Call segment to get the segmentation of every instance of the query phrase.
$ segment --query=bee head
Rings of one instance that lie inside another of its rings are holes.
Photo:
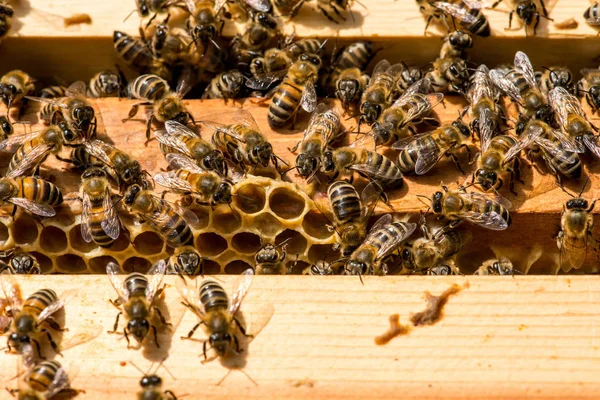
[[[302,153],[297,156],[296,165],[298,172],[301,177],[306,178],[318,169],[319,165],[318,159],[315,157],[310,157]]]
[[[279,259],[279,253],[276,247],[272,244],[267,244],[256,253],[255,260],[258,264],[265,263],[276,263]]]
[[[354,79],[344,79],[338,81],[336,94],[339,99],[344,102],[349,103],[353,101],[357,96],[360,86],[358,80]]]
[[[0,198],[6,198],[12,196],[13,186],[8,179],[0,179]]]
[[[213,195],[213,202],[216,204],[227,204],[231,203],[232,195],[232,186],[230,182],[224,181],[219,184]]]
[[[588,207],[588,201],[582,198],[575,198],[567,201],[566,206],[567,209],[572,210],[586,210]]]
[[[117,94],[120,86],[120,85],[118,76],[111,72],[107,72],[100,75],[99,79],[104,92],[108,95]]]
[[[277,21],[274,17],[267,13],[263,12],[260,12],[255,15],[255,21],[268,28],[272,29],[276,29],[277,27]]]
[[[471,133],[469,127],[460,119],[453,122],[452,125],[453,126],[458,129],[461,134],[466,138],[468,138],[469,137]]]
[[[0,129],[5,135],[9,135],[13,133],[13,127],[8,118],[3,116],[0,116]]]
[[[250,71],[251,71],[253,75],[258,75],[262,73],[264,73],[264,58],[262,57],[256,57],[254,58],[253,58],[250,64]]]
[[[94,114],[94,109],[90,106],[81,106],[83,107],[78,107],[74,109],[74,116],[76,120],[77,120],[80,127],[85,124],[89,124],[94,118],[95,112]]]
[[[87,180],[93,178],[102,178],[106,177],[106,173],[102,168],[96,167],[90,167],[84,171],[81,177],[82,180]]]
[[[209,337],[209,343],[214,349],[219,356],[224,356],[227,352],[231,345],[232,341],[232,337],[229,333],[225,332],[214,332]]]
[[[129,187],[125,193],[124,198],[124,202],[127,206],[131,206],[134,202],[137,196],[142,190],[142,189],[139,185],[135,184],[130,186]]]
[[[146,337],[149,331],[150,327],[149,322],[145,319],[131,319],[127,325],[127,330],[129,334],[133,335],[136,340],[140,342]]]
[[[516,7],[516,13],[520,18],[524,20],[527,25],[530,25],[534,18],[537,13],[537,7],[533,1],[530,1],[520,4]]]
[[[145,375],[140,381],[140,383],[141,387],[145,388],[152,387],[160,387],[162,384],[162,380],[159,376],[155,375]]]
[[[370,102],[366,102],[362,104],[361,111],[361,119],[370,125],[376,122],[378,118],[381,113],[381,106],[378,104]]]
[[[363,262],[355,260],[349,260],[346,264],[345,269],[347,274],[350,275],[365,275],[367,272],[367,264]]]
[[[147,17],[149,14],[149,8],[146,0],[136,0],[138,11],[140,16],[143,17]]]
[[[201,24],[194,27],[193,34],[194,37],[203,41],[206,42],[209,40],[214,40],[217,35],[217,29],[212,25],[205,25]]]
[[[449,81],[454,82],[463,82],[467,80],[469,76],[468,71],[464,62],[452,62],[448,68],[446,75]]]
[[[490,189],[496,185],[497,181],[497,173],[492,171],[487,171],[484,169],[479,169],[476,173],[476,175],[478,182],[486,191]]]
[[[197,253],[193,251],[187,251],[177,256],[177,260],[179,265],[183,268],[186,274],[191,275],[197,270],[201,262],[201,259]]]
[[[309,53],[304,53],[300,55],[299,60],[305,62],[312,64],[318,68],[320,68],[321,64],[321,58],[317,55]]]
[[[35,264],[35,260],[32,256],[25,254],[14,256],[10,261],[11,266],[17,271],[22,273],[26,273],[32,269]]]
[[[257,157],[261,165],[266,167],[269,163],[271,159],[273,152],[272,145],[268,142],[264,142],[254,147],[253,151],[255,156]]]
[[[473,41],[470,35],[463,31],[457,30],[452,33],[449,38],[449,42],[453,47],[457,48],[464,49],[472,47]]]
[[[421,69],[412,67],[406,67],[401,73],[401,78],[398,82],[402,84],[403,89],[407,88],[422,78],[423,76]]]

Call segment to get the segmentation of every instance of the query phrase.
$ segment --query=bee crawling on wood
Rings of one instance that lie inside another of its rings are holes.
[[[158,370],[162,365],[169,373],[175,379],[170,372],[163,364],[165,360],[162,360],[151,374],[153,364],[149,367],[148,371],[145,372],[132,362],[128,362],[140,372],[143,376],[139,383],[140,383],[141,389],[138,393],[138,399],[143,400],[177,400],[177,398],[171,390],[163,390],[163,379],[157,375]]]

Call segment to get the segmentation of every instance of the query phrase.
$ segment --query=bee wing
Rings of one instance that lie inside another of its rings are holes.
[[[417,227],[417,224],[413,223],[404,223],[405,230],[402,235],[392,236],[384,244],[380,246],[377,252],[377,258],[382,259],[386,258],[390,254],[397,249],[400,244],[409,237],[410,237]],[[394,234],[397,232],[395,230],[391,230],[391,228],[383,228],[385,229],[389,229],[390,233]]]
[[[275,71],[262,74],[259,75],[246,80],[246,86],[251,89],[258,90],[262,91],[267,89],[274,83],[282,80],[287,74],[287,69],[282,69],[284,70]]]
[[[407,89],[393,104],[393,107],[403,106],[408,103],[414,95],[419,93],[424,94],[430,92],[431,83],[429,78],[423,78],[414,83],[410,86]]]
[[[196,315],[202,319],[206,313],[204,306],[200,300],[199,295],[198,288],[193,288],[189,286],[185,280],[181,279],[176,279],[176,288],[184,302],[185,303],[190,306],[192,310]]]
[[[77,81],[73,83],[66,89],[65,94],[67,96],[76,97],[80,96],[87,97],[87,86],[85,82],[81,81]]]
[[[509,162],[515,157],[524,149],[531,144],[535,140],[531,137],[521,137],[514,146],[509,149],[505,155],[504,159],[503,164],[507,164]]]
[[[576,237],[569,235],[563,235],[560,248],[560,256],[559,258],[561,267],[564,272],[568,272],[573,269],[578,269],[582,267],[587,253],[587,242],[586,237]]]
[[[196,1],[194,0],[183,0],[186,8],[192,15],[194,15],[196,10]]]
[[[109,187],[106,188],[105,196],[103,202],[103,206],[104,216],[102,221],[101,226],[105,233],[111,238],[115,240],[119,237],[120,231],[120,223],[118,215],[115,207],[112,202],[112,195]]]
[[[440,148],[437,146],[430,146],[421,149],[421,153],[417,156],[417,161],[415,164],[415,173],[418,175],[423,175],[427,173],[430,169],[434,167],[441,158],[450,147],[444,148]]]
[[[592,134],[588,134],[583,137],[583,141],[586,146],[595,156],[600,158],[600,137]]]
[[[349,167],[347,167],[351,170],[364,173],[365,174],[374,178],[380,178],[382,179],[389,178],[387,174],[386,173],[381,171],[377,168],[371,165],[367,164],[356,164]]]
[[[271,8],[271,6],[269,0],[244,0],[244,2],[254,10],[260,12],[269,12]]]
[[[260,333],[269,322],[273,315],[275,310],[274,306],[271,304],[261,304],[254,307],[251,307],[248,313],[244,312],[244,317],[245,329],[246,333],[252,336],[252,340]],[[243,307],[246,309],[246,306]]]
[[[156,139],[163,145],[171,147],[176,150],[186,155],[191,155],[185,143],[178,137],[174,135],[168,133],[164,130],[159,130],[154,133]],[[170,120],[166,122],[171,122]]]
[[[61,365],[57,370],[53,379],[48,386],[48,388],[45,394],[46,398],[50,399],[53,395],[54,396],[69,386],[70,382],[66,371]]]
[[[401,139],[400,139],[393,144],[391,145],[392,149],[399,150],[403,150],[407,148],[410,144],[416,141],[418,141],[430,136],[436,131],[434,130],[432,131],[418,133]]]
[[[513,208],[511,202],[507,199],[499,195],[493,194],[486,194],[478,192],[459,192],[459,195],[468,202],[481,203],[492,203],[494,202],[499,204],[507,209]]]
[[[111,167],[113,165],[111,160],[107,153],[110,151],[111,146],[103,142],[102,140],[95,139],[88,142],[83,143],[87,152],[93,156],[97,158],[104,164]]]
[[[550,105],[557,115],[560,124],[565,130],[568,125],[568,118],[571,113],[585,118],[584,114],[578,99],[569,93],[562,87],[555,87],[548,93],[548,98]]]
[[[315,124],[319,115],[324,113],[328,111],[328,106],[324,103],[319,103],[311,115],[311,116],[308,123],[307,128],[305,131],[305,136],[307,131],[310,131],[310,127],[314,124]]]
[[[173,170],[168,172],[161,173],[154,175],[154,181],[158,184],[164,187],[184,192],[192,192],[195,190],[190,183],[177,177]]]
[[[41,131],[34,132],[17,135],[13,134],[6,139],[0,142],[0,150],[4,150],[4,149],[22,145],[23,143],[32,139],[40,135]]]
[[[579,141],[574,137],[571,136],[562,130],[558,129],[552,129],[552,133],[560,142],[565,150],[572,152],[579,153],[585,153],[585,147],[583,143]]]
[[[371,228],[365,240],[365,241],[373,237],[375,233],[386,225],[392,223],[393,219],[391,215],[392,214],[385,214],[377,220]]]
[[[489,70],[486,65],[480,65],[474,73],[471,79],[471,90],[469,96],[471,104],[476,104],[483,98],[487,97],[491,99],[495,99],[495,95],[490,77],[489,76]]]
[[[230,315],[235,315],[239,310],[243,300],[247,294],[253,279],[254,271],[250,268],[242,272],[236,281],[234,285],[234,291],[230,302],[228,312],[229,310]]]
[[[536,82],[534,70],[528,57],[525,53],[521,51],[517,51],[515,55],[514,62],[514,66],[517,71],[521,72],[528,83],[532,87],[538,88],[538,86]]]
[[[234,121],[256,132],[260,132],[260,129],[254,118],[250,112],[241,108],[240,110],[235,113],[233,117]]]
[[[508,223],[504,220],[500,214],[493,212],[479,213],[470,211],[461,214],[462,218],[475,224],[492,230],[504,230],[508,228]]]
[[[218,14],[226,3],[227,3],[227,0],[216,0],[213,8],[215,12],[216,13]]]
[[[177,153],[168,153],[165,157],[171,168],[176,169],[185,169],[197,173],[202,173],[207,171],[203,169],[196,164],[193,159],[185,155]]]
[[[377,76],[387,71],[390,66],[391,66],[388,60],[381,60],[381,61],[377,63],[373,70],[373,72],[371,76],[371,82],[373,82]]]
[[[26,157],[23,157],[19,163],[11,170],[7,172],[6,177],[13,178],[21,176],[34,167],[40,164],[40,163],[49,153],[51,149],[50,145],[43,143],[38,145],[37,145],[28,152]]]
[[[8,302],[11,309],[15,311],[21,309],[23,301],[20,288],[15,278],[11,274],[7,272],[3,272],[0,276],[0,282],[4,295]]]
[[[87,324],[77,328],[77,331],[72,335],[68,337],[63,337],[63,340],[61,341],[60,348],[61,352],[91,341],[98,337],[103,331],[102,325],[98,324]]]
[[[569,158],[570,154],[565,152],[565,150],[559,142],[554,142],[545,138],[539,138],[534,141],[544,150],[554,157],[563,162],[572,162]]]
[[[170,120],[165,122],[165,128],[168,134],[172,135],[176,134],[186,136],[192,138],[197,138],[198,136],[196,133],[186,126],[176,121]]]
[[[128,300],[129,296],[129,291],[125,287],[123,279],[120,278],[119,271],[119,266],[115,263],[109,262],[106,267],[107,276],[111,284],[117,293],[122,305]]]
[[[437,8],[449,14],[460,21],[464,23],[472,23],[476,21],[476,17],[469,13],[468,9],[458,4],[453,4],[445,2],[436,2],[432,5]]]
[[[154,297],[159,289],[164,277],[166,270],[166,264],[164,260],[160,260],[154,264],[152,268],[148,271],[148,275],[151,276],[147,287],[145,292],[146,298],[149,304],[152,304]]]
[[[485,6],[485,4],[478,0],[463,0],[461,1],[471,9],[483,9]]]
[[[380,198],[382,194],[383,190],[382,186],[376,181],[371,181],[363,190],[360,197],[361,201],[362,210],[361,215],[364,218],[370,216]]]
[[[42,322],[53,314],[57,311],[61,309],[79,292],[75,289],[71,290],[67,290],[63,292],[59,295],[57,300],[50,304],[45,308],[41,312],[38,317],[38,322]]]
[[[433,93],[428,95],[426,94],[415,94],[415,96],[423,97],[427,101],[419,102],[413,102],[410,108],[406,109],[404,118],[403,125],[406,125],[412,121],[425,115],[443,100],[444,95],[441,93]]]
[[[310,112],[314,111],[317,105],[317,96],[313,80],[309,80],[306,84],[304,88],[300,102],[301,106],[305,111]]]
[[[62,102],[58,100],[60,100],[61,99],[49,98],[44,98],[32,96],[25,96],[26,99],[36,101],[36,102],[49,103],[54,105],[63,109],[67,109],[69,107]]]
[[[508,71],[499,69],[493,69],[489,72],[489,76],[494,85],[498,88],[512,99],[516,101],[521,102],[522,98],[518,89],[510,80],[505,77]]]
[[[81,226],[81,234],[83,239],[88,243],[92,242],[93,239],[91,231],[90,222],[90,215],[92,207],[90,198],[87,192],[84,191],[82,195],[82,203]]]
[[[24,198],[11,198],[7,201],[21,207],[31,213],[45,217],[51,217],[56,215],[56,212],[52,206],[45,204],[36,203],[28,199]]]
[[[492,139],[494,135],[494,123],[492,114],[490,110],[486,108],[481,111],[480,116],[478,122],[480,134],[481,148],[481,153],[485,153],[487,150]]]

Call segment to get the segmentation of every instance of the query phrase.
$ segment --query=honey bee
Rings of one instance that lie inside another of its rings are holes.
[[[67,87],[65,86],[58,85],[54,85],[52,86],[48,86],[42,89],[39,94],[39,97],[44,98],[58,98],[65,97],[67,89]]]
[[[310,276],[311,275],[326,276],[337,274],[333,267],[332,263],[323,260],[319,260],[321,261],[318,261],[314,264],[310,266],[309,271]]]
[[[88,243],[93,241],[101,247],[109,247],[119,237],[120,231],[120,222],[112,200],[112,196],[110,184],[106,172],[102,169],[97,167],[93,167],[86,170],[81,177],[82,204],[81,225],[81,234],[83,239]]]
[[[219,204],[230,204],[234,195],[233,190],[234,184],[233,180],[224,177],[212,171],[207,171],[200,168],[190,159],[184,156],[177,154],[168,154],[167,158],[173,170],[155,175],[154,179],[156,183],[175,192],[187,196],[191,196],[189,203],[194,202],[201,205],[208,205],[212,207]]]
[[[218,47],[215,41],[222,29],[224,22],[218,16],[217,10],[215,10],[215,2],[212,0],[184,0],[185,5],[190,14],[186,24],[188,30],[193,39],[194,43],[199,43],[203,46],[207,46],[210,42]]]
[[[392,65],[386,60],[381,60],[375,67],[371,76],[369,84],[361,96],[360,105],[360,122],[363,122],[370,126],[374,124],[378,119],[383,111],[389,107],[392,101],[395,88],[400,75],[406,68],[401,64],[396,64]]]
[[[594,208],[596,200],[594,200],[590,203],[580,196],[587,185],[587,179],[577,197],[574,196],[561,187],[571,198],[566,202],[561,215],[561,229],[558,234],[557,239],[557,244],[560,251],[560,256],[559,261],[561,268],[564,272],[568,272],[574,269],[579,269],[583,266],[587,252],[588,242],[593,239],[592,233],[593,223],[593,216],[592,212]]]
[[[515,56],[514,61],[514,69],[493,69],[488,73],[492,81],[499,89],[513,100],[519,104],[521,112],[527,118],[534,117],[543,121],[549,124],[553,123],[553,116],[551,108],[546,101],[537,84],[534,71],[530,61],[525,53],[518,51]]]
[[[108,168],[107,172],[121,187],[143,182],[143,175],[146,171],[143,171],[139,162],[124,152],[98,139],[95,139],[83,144],[85,151],[101,163],[104,167]]]
[[[136,0],[136,9],[140,17],[143,18],[148,17],[152,13],[156,14],[151,18],[153,19],[157,16],[155,15],[169,10],[170,7],[178,6],[181,0]]]
[[[130,83],[128,90],[131,97],[143,101],[133,105],[130,111],[127,119],[132,119],[137,113],[140,105],[148,106],[152,106],[152,110],[147,121],[146,133],[147,141],[149,141],[151,136],[151,127],[154,120],[160,123],[168,121],[175,121],[185,125],[189,121],[194,121],[193,117],[187,110],[182,101],[183,97],[191,87],[191,83],[186,75],[182,73],[176,92],[172,92],[169,87],[167,82],[156,75],[148,74],[140,76]]]
[[[138,394],[138,399],[144,400],[148,399],[157,400],[177,400],[177,398],[171,390],[162,390],[163,381],[157,374],[158,368],[163,365],[160,363],[151,375],[150,371],[152,364],[147,372],[143,371],[132,362],[130,362],[137,370],[144,375],[140,381],[141,390]]]
[[[70,386],[70,380],[66,370],[58,361],[54,360],[49,361],[47,359],[36,364],[25,362],[25,365],[31,365],[30,369],[26,372],[20,370],[17,376],[25,373],[25,378],[20,378],[19,385],[20,387],[16,389],[6,389],[13,396],[18,395],[18,399],[36,400],[40,400],[56,398],[72,398],[84,391],[75,389]],[[19,370],[22,369],[19,364]]]
[[[351,255],[346,261],[344,267],[344,273],[347,275],[358,275],[360,276],[368,274],[383,275],[387,274],[386,259],[401,246],[404,241],[411,236],[417,226],[415,223],[393,222],[391,214],[386,214],[378,219],[369,232],[365,240]]]
[[[521,272],[514,268],[513,264],[508,258],[504,257],[500,257],[498,258],[485,261],[474,273],[474,275],[509,275],[513,276]]]
[[[253,77],[246,82],[246,86],[252,89],[261,90],[268,86],[285,74],[285,76],[282,83],[272,90],[274,94],[269,107],[268,119],[269,125],[273,128],[283,127],[287,122],[296,117],[297,111],[301,107],[308,112],[313,112],[317,104],[317,97],[314,84],[318,77],[318,72],[321,66],[321,58],[315,54],[304,53],[298,57],[297,61],[293,63],[287,71],[278,71],[274,73],[268,73],[258,77]]]
[[[165,318],[159,308],[155,304],[155,299],[161,295],[164,289],[161,285],[166,271],[166,264],[162,260],[155,263],[146,276],[138,272],[134,272],[126,276],[124,280],[119,277],[119,266],[111,262],[107,264],[106,271],[110,282],[119,297],[115,300],[109,300],[114,306],[120,310],[111,333],[117,333],[119,320],[121,315],[125,316],[126,323],[123,332],[128,344],[131,349],[129,335],[133,336],[139,347],[152,330],[155,346],[160,349],[157,330],[153,320],[157,316],[162,324],[168,327],[173,326]]]
[[[9,303],[12,320],[9,330],[7,347],[9,352],[13,349],[22,354],[31,351],[35,351],[34,356],[42,358],[40,341],[45,338],[56,353],[60,355],[60,350],[49,329],[61,332],[66,331],[52,318],[53,314],[64,307],[66,303],[76,292],[72,291],[65,292],[59,297],[54,290],[48,288],[39,290],[32,294],[23,302],[20,287],[12,274],[1,274],[0,280],[5,296]]]
[[[151,190],[142,188],[139,184],[135,184],[128,187],[124,195],[124,202],[131,212],[135,214],[142,222],[147,222],[152,230],[158,234],[167,244],[173,248],[177,248],[181,246],[193,245],[194,239],[188,221],[192,222],[196,222],[198,218],[194,219],[191,212],[183,213],[180,215],[180,211],[168,202],[155,196]],[[182,215],[185,215],[186,220]]]
[[[187,247],[184,246],[176,248],[174,254],[166,261],[167,265],[167,274],[176,274],[183,278],[185,276],[191,277],[203,274],[203,258],[192,245]]]
[[[536,77],[538,81],[538,85],[543,93],[547,96],[550,91],[556,87],[561,87],[567,90],[568,93],[573,94],[575,93],[575,85],[572,72],[566,67],[555,66],[550,68],[544,67],[543,73],[536,73]]]
[[[425,76],[430,80],[431,88],[435,91],[441,93],[455,92],[460,93],[465,93],[466,91],[469,79],[469,71],[465,60],[457,57],[448,57],[446,58],[439,58],[434,61],[432,65],[432,70],[427,72]]]
[[[14,129],[9,117],[7,116],[0,116],[0,140],[3,141],[7,139],[14,131]]]
[[[467,125],[459,118],[450,124],[446,124],[432,131],[418,134],[401,139],[392,145],[392,148],[400,150],[397,164],[401,172],[406,173],[414,171],[417,175],[423,175],[433,168],[442,157],[446,156],[451,158],[459,170],[464,173],[454,152],[462,148],[466,149],[470,156],[469,146],[464,142],[468,140],[471,133]]]
[[[348,68],[341,71],[335,83],[335,94],[342,104],[345,111],[349,109],[351,104],[353,104],[360,99],[362,94],[369,84],[370,79],[369,75],[357,68]]]
[[[212,79],[202,96],[203,99],[223,99],[227,102],[228,99],[233,99],[239,97],[244,87],[245,76],[239,70],[231,70],[220,73]]]
[[[16,214],[17,205],[18,206],[33,214],[45,217],[51,217],[57,215],[53,207],[63,203],[63,195],[59,188],[52,183],[39,178],[31,177],[20,177],[10,174],[3,178],[0,178],[0,201],[13,204],[12,217]]]
[[[340,237],[340,243],[335,247],[340,247],[342,256],[347,257],[364,241],[367,234],[366,226],[369,218],[372,214],[383,191],[380,185],[374,181],[369,183],[363,190],[360,196],[354,186],[345,181],[336,181],[329,185],[327,193],[333,214],[333,227]]]
[[[320,51],[322,44],[318,39],[308,38],[304,38],[289,44],[282,49],[276,48],[267,49],[264,53],[264,57],[255,57],[250,64],[250,71],[254,77],[258,77],[266,73],[272,73],[278,71],[287,70],[297,60],[299,56],[305,53],[316,54]]]
[[[337,24],[345,22],[347,18],[344,14],[349,12],[352,15],[351,7],[354,0],[316,0],[316,8],[321,14],[329,20]],[[278,3],[283,3],[292,4],[293,6],[290,11],[291,17],[295,16],[306,0],[300,0],[296,5],[295,2],[285,1],[278,1]]]
[[[260,315],[260,319],[252,322],[251,333],[241,321],[242,317],[240,307],[250,288],[254,274],[253,269],[247,269],[240,276],[234,284],[234,295],[230,298],[223,287],[218,283],[212,280],[204,280],[197,291],[190,287],[182,280],[177,280],[176,286],[186,306],[197,315],[200,321],[196,324],[184,339],[191,339],[197,329],[202,324],[205,328],[209,338],[203,341],[203,352],[204,358],[203,363],[208,361],[207,354],[207,347],[213,348],[219,358],[232,353],[239,355],[242,351],[237,335],[238,331],[248,339],[255,338],[268,322],[273,314],[272,306],[266,311]]]
[[[463,0],[458,3],[439,1],[433,2],[433,6],[444,13],[459,21],[459,25],[464,29],[474,34],[482,37],[486,37],[490,36],[491,31],[488,20],[481,10],[484,6],[479,0]]]
[[[491,132],[492,136],[496,133],[499,127],[500,120],[503,116],[503,112],[498,103],[498,94],[489,76],[489,71],[486,65],[480,65],[471,77],[469,89],[467,95],[470,104],[469,109],[472,120],[470,127],[472,131],[481,137],[481,125],[491,126]]]
[[[536,35],[536,30],[539,24],[540,18],[552,19],[548,18],[548,14],[543,0],[507,0],[511,9],[509,16],[509,27],[505,30],[510,30],[512,22],[513,14],[516,14],[519,19],[523,22],[526,35],[527,37],[527,27],[533,25],[533,34]],[[494,8],[504,0],[498,0],[492,4],[491,8]],[[538,11],[541,7],[542,14]]]
[[[8,263],[3,263],[0,267],[0,273],[7,271],[12,274],[29,274],[27,275],[41,274],[41,268],[36,258],[32,254],[17,250],[12,250],[4,254],[5,257],[9,257]]]
[[[262,51],[278,36],[277,25],[277,20],[269,14],[264,12],[252,13],[252,22],[242,35],[238,35],[232,39],[230,46],[229,57],[229,61],[235,68],[239,69],[243,72],[248,72],[253,60],[262,56]]]
[[[143,29],[140,29],[140,35],[143,41],[150,48],[155,60],[170,65],[175,64],[187,57],[192,42],[191,38],[186,30],[177,27],[171,28],[167,25],[170,18],[170,13],[163,22],[152,27],[153,32],[149,31],[147,34]]]
[[[374,125],[370,135],[374,140],[376,146],[389,145],[395,142],[400,138],[408,135],[411,130],[413,131],[412,122],[429,121],[433,120],[427,116],[434,107],[442,101],[443,97],[443,93],[438,93],[426,94],[430,85],[430,81],[427,77],[414,84],[388,108],[383,111]],[[364,136],[365,140],[368,136]]]
[[[119,58],[126,64],[133,69],[139,72],[146,71],[151,68],[154,63],[154,58],[152,53],[148,46],[141,40],[133,37],[121,31],[114,31],[113,36],[113,46]]]
[[[508,228],[511,222],[510,214],[508,210],[511,206],[508,200],[500,196],[494,196],[476,192],[466,192],[464,187],[459,191],[449,191],[447,187],[442,186],[443,191],[437,191],[433,196],[431,200],[431,207],[435,214],[441,215],[450,221],[449,227],[455,227],[464,220],[491,230],[504,230]]]
[[[118,74],[110,70],[106,70],[98,73],[91,78],[89,84],[89,95],[94,98],[113,97],[117,97],[120,95],[121,87],[121,80]]]
[[[364,177],[379,182],[383,188],[400,188],[403,184],[403,177],[399,168],[390,160],[386,157],[376,152],[372,151],[357,146],[355,141],[351,146],[343,147],[333,150],[326,150],[323,154],[321,165],[321,172],[329,176],[332,180],[337,178],[341,174],[345,175],[349,173],[351,181],[355,171]]]
[[[450,263],[446,265],[437,265],[433,267],[426,270],[425,273],[427,275],[462,275],[462,274],[457,266],[452,263]]]
[[[199,167],[209,171],[214,171],[222,176],[226,176],[228,171],[224,155],[210,143],[204,140],[191,130],[185,126],[175,121],[167,121],[165,124],[165,130],[156,131],[155,136],[159,142],[159,146],[164,155],[175,153],[181,154],[195,161]]]
[[[473,47],[473,40],[471,36],[467,33],[461,30],[457,30],[447,35],[444,39],[444,42],[440,51],[439,59],[452,58],[459,58],[464,59],[466,56],[466,50]]]
[[[292,18],[297,15],[298,12],[304,3],[305,0],[273,0],[272,2],[275,9],[283,16],[288,16]]]
[[[0,79],[0,98],[9,110],[12,105],[21,105],[21,109],[18,115],[21,115],[25,104],[23,102],[24,98],[35,91],[34,79],[22,70],[12,70],[3,75]]]
[[[261,238],[261,247],[255,254],[255,275],[286,275],[287,270],[284,264],[287,254],[285,249],[288,239],[277,245],[271,243],[263,244]]]
[[[597,2],[594,2],[591,6],[587,8],[583,15],[583,16],[586,20],[587,24],[593,27],[597,27],[600,26],[600,9]]]
[[[580,72],[583,77],[577,84],[577,91],[579,96],[584,96],[593,113],[597,112],[600,107],[600,69],[582,69]]]

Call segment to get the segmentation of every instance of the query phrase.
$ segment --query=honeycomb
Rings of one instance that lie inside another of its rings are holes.
[[[204,258],[204,272],[208,274],[221,273],[239,273],[249,267],[254,267],[254,254],[263,244],[270,243],[279,244],[289,239],[286,246],[287,256],[285,263],[293,272],[300,273],[309,265],[328,256],[336,239],[334,234],[326,228],[327,220],[319,211],[310,197],[296,184],[265,177],[250,175],[235,186],[235,196],[230,208],[226,205],[193,209],[199,222],[192,226],[196,248]],[[73,201],[69,205],[57,208],[57,216],[43,221],[25,212],[18,212],[14,221],[10,216],[0,216],[0,251],[17,247],[33,254],[40,264],[43,273],[104,273],[106,264],[111,261],[119,264],[125,272],[146,272],[154,262],[169,257],[174,251],[164,241],[145,224],[136,224],[131,216],[124,212],[119,212],[124,229],[120,236],[110,248],[101,248],[93,242],[86,243],[80,233],[80,206]]]

